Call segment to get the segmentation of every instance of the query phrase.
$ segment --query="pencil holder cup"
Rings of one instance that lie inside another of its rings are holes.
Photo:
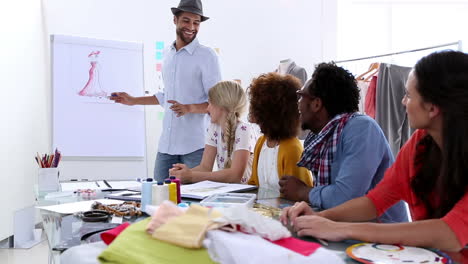
[[[43,198],[47,193],[60,191],[59,175],[59,171],[58,168],[39,168],[38,171],[38,175],[36,189],[36,197],[39,198]]]

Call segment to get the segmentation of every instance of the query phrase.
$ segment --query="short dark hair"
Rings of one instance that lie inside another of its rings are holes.
[[[359,110],[358,106],[360,98],[359,91],[354,75],[345,69],[336,65],[336,64],[332,62],[330,63],[321,63],[317,65],[311,79],[305,84],[304,89],[312,96],[319,97],[322,101],[324,106],[330,117],[332,117],[338,114],[355,112]]]
[[[277,73],[263,74],[253,80],[249,88],[250,102],[250,109],[249,114],[259,126],[263,134],[267,137],[273,140],[280,140],[290,138],[297,135],[299,127],[299,115],[296,91],[301,88],[300,80],[291,75],[281,75]]]

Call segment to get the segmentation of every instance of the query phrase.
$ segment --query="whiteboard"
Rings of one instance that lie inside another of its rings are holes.
[[[112,92],[121,91],[126,92],[134,96],[142,96],[144,92],[143,57],[143,44],[139,43],[103,40],[59,35],[51,35],[52,62],[53,120],[53,149],[58,148],[64,157],[90,157],[141,158],[145,156],[146,149],[145,114],[144,106],[128,106],[115,103],[108,98]]]

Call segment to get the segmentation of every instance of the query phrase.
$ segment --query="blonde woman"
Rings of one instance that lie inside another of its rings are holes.
[[[251,125],[240,120],[240,116],[244,113],[247,102],[246,94],[238,83],[231,81],[222,81],[209,90],[208,97],[209,104],[207,110],[211,118],[211,123],[207,131],[205,143],[205,148],[202,159],[201,164],[191,169],[184,164],[174,164],[172,169],[169,170],[169,174],[178,178],[184,183],[192,183],[206,180],[231,183],[246,183],[250,177],[253,157],[252,153],[256,140],[253,135]],[[213,166],[216,159],[219,171],[213,171]]]

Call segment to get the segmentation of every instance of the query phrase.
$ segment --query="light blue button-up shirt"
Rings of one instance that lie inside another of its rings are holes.
[[[163,130],[159,142],[159,152],[172,155],[184,155],[203,148],[205,144],[204,140],[208,122],[206,114],[196,114],[190,113],[183,116],[179,117],[170,109],[171,104],[166,102],[169,100],[175,100],[182,104],[200,104],[208,101],[208,90],[221,80],[221,75],[219,63],[217,55],[211,48],[201,45],[196,38],[190,43],[176,52],[175,42],[165,50],[162,71],[164,86],[164,92],[159,92],[155,94],[160,104],[164,108],[165,112],[163,123]]]

